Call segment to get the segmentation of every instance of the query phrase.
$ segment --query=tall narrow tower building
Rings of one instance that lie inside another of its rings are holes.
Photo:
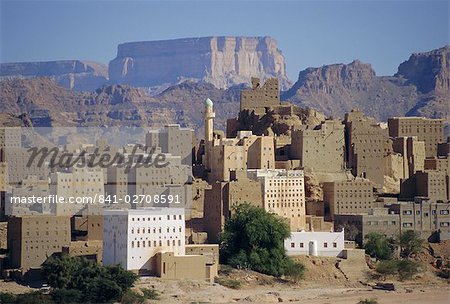
[[[205,102],[205,115],[204,119],[205,131],[205,155],[204,164],[206,169],[210,171],[211,161],[211,148],[213,144],[213,134],[214,122],[215,114],[213,110],[213,102],[208,98]]]

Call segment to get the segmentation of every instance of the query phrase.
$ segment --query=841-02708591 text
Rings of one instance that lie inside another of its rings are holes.
[[[98,195],[98,203],[102,204],[106,203],[107,204],[116,204],[120,203],[133,204],[179,204],[181,203],[179,195],[168,195],[164,194],[158,195],[141,194],[141,195],[136,194],[134,195],[126,195],[122,196],[114,195]]]

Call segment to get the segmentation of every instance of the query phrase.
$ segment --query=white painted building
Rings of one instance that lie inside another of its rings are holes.
[[[144,272],[154,272],[156,267],[156,260],[155,255],[159,252],[172,252],[176,255],[185,255],[185,220],[183,208],[145,208],[141,209],[104,210],[103,235],[103,265],[121,264],[125,269]]]
[[[304,185],[304,172],[300,170],[270,169],[258,169],[254,170],[247,170],[247,174],[248,178],[261,182],[263,186],[264,209],[269,212],[276,214],[289,220],[291,231],[300,231],[306,228],[305,190]]]
[[[312,232],[303,231],[299,232],[292,232],[290,238],[288,238],[284,241],[284,245],[287,255],[290,256],[302,255],[319,256],[336,257],[341,256],[344,249],[344,231],[338,232]]]

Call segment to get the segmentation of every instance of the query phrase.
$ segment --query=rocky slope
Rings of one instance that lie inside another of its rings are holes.
[[[119,86],[101,89],[94,93],[86,92],[78,92],[58,86],[52,79],[48,78],[18,79],[14,79],[4,80],[0,82],[0,112],[21,119],[23,125],[36,126],[75,126],[80,125],[87,126],[91,125],[126,124],[135,120],[137,109],[132,105],[130,95],[139,96],[139,92],[137,89],[127,88],[125,89]],[[120,117],[114,117],[114,113],[121,111]]]
[[[203,108],[204,100],[208,97],[215,101],[215,110],[217,114],[216,127],[221,129],[225,128],[226,119],[237,115],[240,87],[233,87],[226,90],[216,88],[211,84],[206,83],[188,82],[173,86],[154,97],[149,96],[145,90],[125,85],[119,85],[105,86],[93,92],[76,92],[59,86],[49,78],[17,79],[0,81],[0,125],[49,126],[159,126],[169,123],[176,123],[202,131],[203,119]]]
[[[203,102],[208,97],[213,100],[216,113],[215,128],[225,130],[226,119],[238,116],[240,90],[246,85],[233,86],[226,89],[218,89],[213,84],[203,81],[187,81],[167,88],[150,97],[148,90],[124,85],[105,86],[93,92],[78,92],[61,87],[54,82],[55,78],[50,78],[19,78],[5,79],[0,82],[0,124],[5,125],[46,126],[158,126],[169,123],[178,123],[201,132],[203,124]],[[385,122],[389,116],[416,115],[431,117],[443,117],[449,120],[449,46],[438,50],[412,55],[410,59],[401,64],[396,75],[388,77],[377,77],[370,65],[355,61],[347,65],[339,64],[308,69],[300,73],[299,79],[293,87],[281,96],[285,99],[290,99],[302,107],[314,109],[336,117],[341,117],[352,108],[361,108],[365,113]],[[262,131],[269,125],[281,130],[285,127],[286,117],[273,117],[269,115],[257,122],[249,116],[241,121],[260,125]],[[303,110],[298,117],[289,117],[294,123],[305,123],[313,116],[311,111]],[[278,119],[283,123],[274,125],[273,121]],[[61,73],[57,68],[53,74]]]
[[[282,98],[291,100],[300,105],[314,108],[328,115],[340,117],[353,108],[359,108],[367,114],[381,121],[386,121],[388,117],[405,115],[410,116],[417,115],[436,118],[445,118],[449,121],[450,79],[450,45],[439,49],[424,53],[414,54],[406,61],[399,66],[398,73],[391,77],[376,76],[370,65],[357,60],[349,64],[339,64],[323,66],[319,68],[309,68],[299,73],[299,78],[292,88],[282,94]]]
[[[278,50],[276,40],[270,37],[204,37],[202,38],[191,38],[157,41],[134,42],[121,44],[118,47],[117,57],[109,63],[109,76],[112,83],[123,83],[141,87],[149,87],[167,84],[176,84],[185,79],[200,80],[214,84],[217,88],[227,88],[236,84],[249,83],[251,77],[258,77],[262,79],[269,77],[279,77],[283,88],[290,85],[286,75],[284,58],[280,50]]]
[[[0,78],[4,79],[13,78],[23,78],[48,77],[52,79],[58,84],[64,87],[78,91],[89,91],[97,89],[107,82],[108,78],[106,66],[102,64],[88,61],[70,60],[65,60],[63,61],[30,62],[4,63],[0,64]]]

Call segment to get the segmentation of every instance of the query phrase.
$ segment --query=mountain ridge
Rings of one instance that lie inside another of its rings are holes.
[[[433,118],[443,118],[449,121],[450,77],[450,45],[438,49],[426,52],[412,54],[409,59],[400,64],[397,73],[392,76],[377,76],[371,66],[356,59],[348,64],[338,64],[326,65],[316,68],[308,68],[300,72],[298,79],[290,89],[282,93],[282,100],[289,100],[301,106],[310,107],[323,112],[327,115],[341,117],[353,108],[358,108],[367,114],[381,121],[385,121],[392,116],[418,115]]]

